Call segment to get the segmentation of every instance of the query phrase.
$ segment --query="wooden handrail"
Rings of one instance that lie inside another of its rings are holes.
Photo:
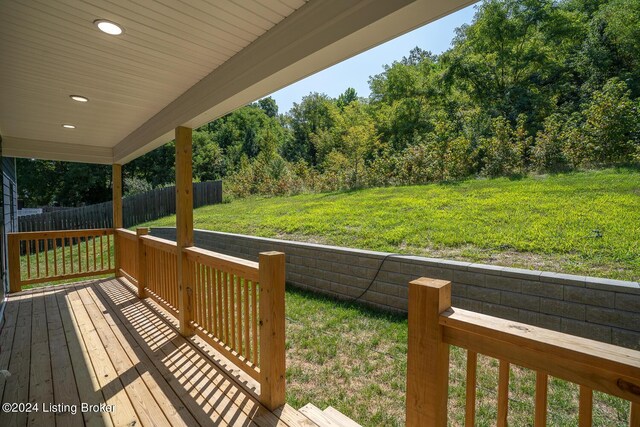
[[[498,382],[498,426],[506,425],[508,407],[509,365],[514,364],[536,371],[535,426],[546,425],[548,375],[580,385],[579,421],[581,426],[591,424],[593,404],[593,389],[627,400],[631,403],[630,426],[640,427],[640,352],[608,344],[461,309],[451,307],[451,282],[422,278],[409,283],[409,332],[407,370],[407,412],[406,425],[411,426],[443,426],[447,425],[448,363],[449,346],[454,345],[467,350],[467,381],[465,426],[475,425],[475,378],[477,354],[483,354],[500,360],[500,378]]]
[[[120,236],[130,240],[134,240],[135,241],[137,239],[136,232],[127,229],[121,228],[116,229],[116,231],[119,237]]]
[[[188,247],[183,250],[189,260],[232,274],[240,276],[248,280],[259,282],[259,264],[255,262],[195,247]]]
[[[537,371],[544,371],[550,375],[560,378],[631,401],[640,402],[640,352],[592,340],[456,308],[452,308],[443,313],[440,317],[439,323],[444,327],[444,342],[499,359],[508,360],[513,363]]]
[[[8,236],[18,236],[22,240],[50,239],[59,238],[84,237],[88,235],[95,236],[103,235],[104,236],[113,234],[114,230],[110,228],[102,228],[100,229],[87,229],[73,230],[51,231],[18,232],[7,233]]]
[[[160,238],[148,235],[145,235],[140,237],[143,242],[145,246],[147,246],[161,250],[167,252],[173,253],[177,253],[177,245],[175,241]]]

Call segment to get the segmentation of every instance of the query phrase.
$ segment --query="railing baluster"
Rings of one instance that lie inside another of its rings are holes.
[[[250,360],[250,347],[249,324],[249,295],[248,280],[243,280],[244,288],[243,294],[244,308],[244,339],[245,343],[243,356],[248,360]]]
[[[103,237],[104,236],[100,235],[100,255],[101,265],[101,269],[104,270],[104,263],[105,251],[103,245]],[[108,247],[107,249],[107,254],[108,252]]]
[[[49,239],[44,239],[45,247],[44,258],[45,256],[45,277],[49,277],[50,276],[49,271]]]
[[[218,332],[217,337],[221,338],[223,334],[223,286],[222,282],[223,278],[221,270],[216,270],[216,275],[217,291],[218,299],[217,304]]]
[[[26,245],[27,266],[27,278],[30,279],[31,277],[31,241],[30,239],[25,241]]]
[[[510,363],[504,360],[499,360],[499,373],[498,396],[498,412],[497,427],[506,427],[507,425],[509,390],[509,377]]]
[[[214,300],[215,302],[214,293],[214,289],[212,280],[212,276],[211,267],[206,267],[207,287],[207,296],[208,294],[207,308],[208,312],[207,317],[207,329],[216,336],[217,332],[215,327],[214,316]]]
[[[66,238],[62,237],[61,240],[62,263],[62,267],[63,275],[66,275]]]
[[[69,240],[69,248],[70,266],[70,270],[73,275],[74,272],[74,268],[73,249],[74,244],[73,241],[73,237],[70,237]]]
[[[535,416],[534,427],[542,427],[546,426],[547,418],[547,405],[548,383],[548,376],[546,373],[538,371],[536,375],[535,409]]]
[[[85,249],[86,263],[85,267],[85,271],[89,271],[90,270],[89,265],[89,245],[88,236],[84,236]]]
[[[229,343],[230,334],[229,315],[229,278],[230,274],[223,272],[224,278],[224,305],[225,317],[224,315],[225,323],[225,334],[224,339],[225,343]]]
[[[40,239],[37,239],[33,242],[35,242],[36,263],[36,278],[40,278],[41,277],[40,272],[40,259],[39,255],[40,251],[39,249]]]
[[[257,311],[259,306],[257,298],[257,282],[251,282],[252,296],[252,339],[253,347],[252,360],[255,365],[258,365],[258,336],[257,329],[258,315]]]
[[[53,242],[53,257],[54,271],[54,275],[58,277],[58,260],[57,253],[58,239],[54,237]]]
[[[97,266],[96,247],[96,236],[92,236],[93,257],[93,271],[97,271]]]
[[[470,427],[475,426],[476,391],[476,383],[477,361],[477,353],[471,351],[467,351],[466,389],[465,421],[465,426]]]
[[[107,249],[108,267],[109,271],[112,267],[111,247],[111,241],[110,236],[111,235],[107,234]],[[116,276],[120,273],[116,272]],[[114,242],[115,240],[115,235],[114,237]]]
[[[198,281],[199,282],[197,286],[198,290],[197,298],[194,299],[194,304],[196,305],[195,310],[198,314],[199,319],[198,323],[204,330],[204,313],[203,296],[204,292],[203,270],[201,265],[195,262],[190,262],[197,271]]]
[[[579,427],[592,427],[593,402],[593,392],[591,388],[581,385],[580,384],[579,403]]]
[[[82,259],[81,242],[81,238],[80,235],[77,239],[78,255],[78,271],[79,273],[82,272]]]
[[[235,287],[236,297],[236,314],[235,318],[237,323],[236,327],[237,329],[237,335],[236,342],[237,346],[236,351],[237,349],[238,354],[242,355],[242,329],[243,331],[242,322],[242,299],[241,278],[238,276],[236,279]]]
[[[229,319],[231,323],[230,327],[231,331],[230,341],[226,343],[233,349],[237,348],[236,347],[236,336],[235,329],[236,331],[235,300],[235,282],[236,278],[234,274],[229,274],[230,281],[229,284],[230,299],[229,306]]]

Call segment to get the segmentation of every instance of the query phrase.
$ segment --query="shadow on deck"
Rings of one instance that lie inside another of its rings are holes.
[[[4,324],[0,337],[0,369],[9,370],[9,378],[0,377],[0,400],[4,403],[27,403],[27,407],[18,407],[16,412],[0,412],[0,425],[76,426],[87,425],[142,426],[247,425],[273,426],[315,425],[303,415],[287,405],[271,412],[259,404],[256,392],[258,384],[197,337],[186,339],[178,333],[176,320],[162,308],[149,300],[139,300],[125,280],[105,279],[25,291],[11,296],[6,306]]]

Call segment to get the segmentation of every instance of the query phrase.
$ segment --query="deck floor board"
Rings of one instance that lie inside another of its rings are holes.
[[[268,426],[309,425],[306,418],[288,405],[272,413],[259,404],[256,392],[257,384],[204,342],[196,338],[185,338],[178,333],[175,319],[159,305],[149,300],[138,300],[134,291],[125,281],[117,279],[102,279],[27,291],[9,296],[0,337],[0,370],[5,369],[12,374],[7,378],[0,376],[0,402],[77,405],[77,412],[0,413],[0,425],[117,426]],[[79,403],[115,405],[114,412],[99,412],[81,413]]]

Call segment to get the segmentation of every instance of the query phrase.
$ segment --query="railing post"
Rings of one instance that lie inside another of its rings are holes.
[[[448,281],[420,278],[409,283],[408,312],[408,344],[407,367],[406,426],[447,426],[447,409],[449,366],[449,345],[443,341],[443,329],[439,323],[440,314],[451,307],[451,283]]]
[[[271,411],[285,404],[285,254],[280,252],[264,252],[259,254],[259,276],[260,296],[259,300],[260,362],[260,402]]]
[[[142,299],[146,297],[145,289],[146,287],[146,253],[143,239],[141,237],[149,234],[149,228],[144,227],[140,227],[136,229],[137,240],[137,244],[138,266],[137,264],[138,275],[137,279],[138,283],[138,298]]]
[[[9,266],[9,280],[10,292],[12,293],[22,291],[20,279],[21,271],[20,248],[20,240],[17,235],[9,234],[8,237]]]

